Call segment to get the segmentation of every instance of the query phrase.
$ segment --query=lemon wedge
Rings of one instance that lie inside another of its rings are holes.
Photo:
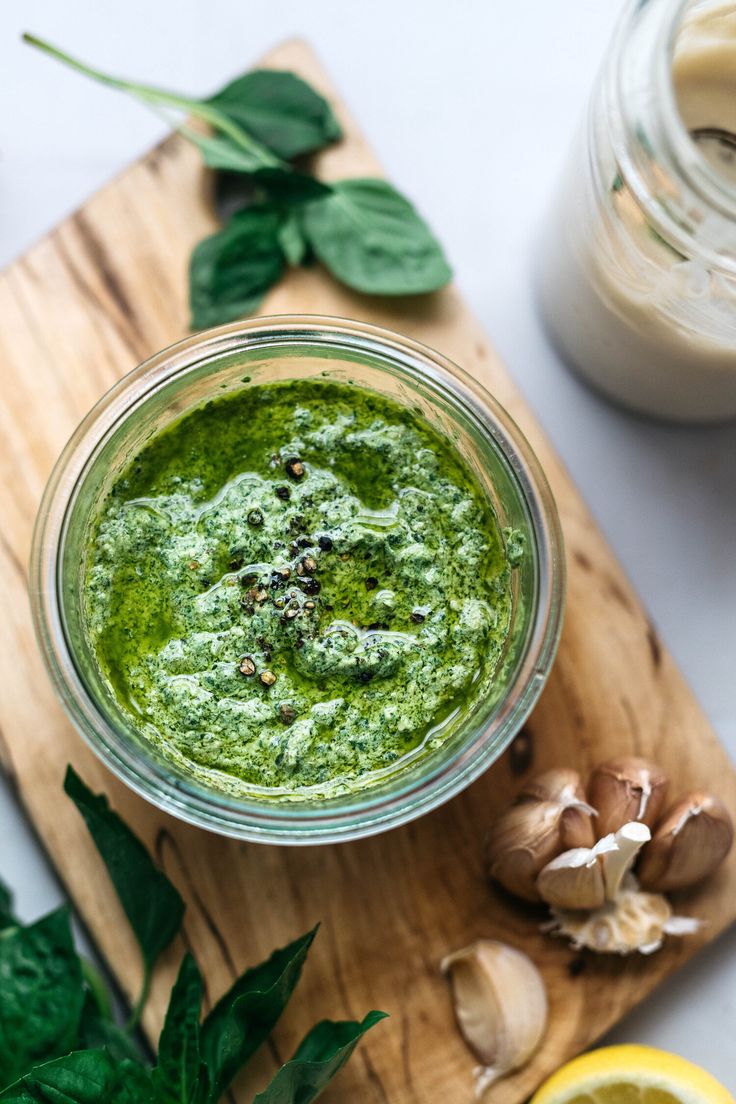
[[[538,1091],[530,1104],[736,1104],[732,1095],[706,1071],[681,1057],[655,1048],[635,1045],[622,1045],[599,1049],[580,1056],[558,1070]]]

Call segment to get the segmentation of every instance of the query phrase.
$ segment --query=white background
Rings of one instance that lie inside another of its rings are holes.
[[[395,182],[415,200],[445,244],[464,292],[555,443],[723,740],[736,752],[736,588],[735,429],[683,430],[646,423],[608,407],[568,374],[546,342],[534,313],[530,281],[538,227],[617,13],[615,0],[453,0],[370,0],[370,4],[341,0],[105,0],[1,0],[0,19],[0,264],[9,261],[162,135],[161,123],[137,104],[85,80],[19,44],[19,33],[27,28],[112,71],[195,93],[206,93],[250,65],[277,40],[296,34],[311,39]],[[736,1086],[736,932],[731,932],[679,973],[616,1030],[614,1041],[638,1041],[668,1047],[706,1065],[733,1090]],[[60,900],[60,891],[8,792],[0,792],[0,875],[17,889],[20,912],[29,919]]]

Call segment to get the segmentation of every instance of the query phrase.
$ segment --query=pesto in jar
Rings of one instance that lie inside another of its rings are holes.
[[[518,539],[506,546],[495,515],[464,459],[419,414],[387,398],[353,385],[314,380],[252,385],[198,408],[152,438],[113,486],[95,523],[84,584],[85,629],[94,655],[116,701],[140,735],[201,783],[237,794],[262,786],[275,795],[316,787],[318,793],[361,788],[405,757],[441,743],[456,716],[489,692],[510,626],[512,562],[519,553]]]

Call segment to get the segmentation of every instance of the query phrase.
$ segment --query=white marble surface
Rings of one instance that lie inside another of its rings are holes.
[[[19,44],[20,31],[32,30],[109,69],[194,92],[206,92],[250,65],[270,44],[294,34],[310,37],[396,182],[414,198],[445,242],[461,286],[553,439],[723,740],[736,752],[736,573],[734,569],[736,461],[735,429],[685,430],[652,425],[614,410],[588,392],[566,372],[547,343],[534,314],[530,276],[539,222],[617,12],[612,0],[519,0],[503,4],[496,0],[375,0],[362,6],[331,0],[271,0],[262,6],[233,0],[126,0],[126,4],[73,0],[4,0],[0,9],[0,262],[9,261],[161,135],[163,126],[140,106],[83,80]],[[673,978],[618,1028],[611,1038],[666,1046],[706,1065],[732,1088],[736,1088],[736,932],[731,932]],[[9,792],[0,792],[0,874],[17,889],[21,913],[30,918],[60,899],[60,892]]]

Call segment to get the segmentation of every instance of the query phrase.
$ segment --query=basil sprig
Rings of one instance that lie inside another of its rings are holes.
[[[271,1033],[293,992],[317,929],[274,952],[266,961],[244,972],[202,1020],[203,980],[193,955],[185,954],[171,995],[153,1066],[145,1061],[130,1024],[126,1030],[114,1020],[109,994],[95,969],[75,952],[68,909],[60,909],[27,926],[14,917],[11,892],[0,882],[0,1104],[216,1104],[251,1057]],[[142,951],[146,979],[137,1012],[142,1010],[155,960],[181,929],[185,906],[177,890],[152,861],[144,846],[101,795],[94,795],[69,767],[64,788],[81,813],[102,858]],[[254,1100],[254,1104],[310,1104],[349,1058],[360,1037],[385,1015],[371,1011],[361,1023],[323,1021],[310,1031],[295,1053]]]
[[[189,275],[193,330],[233,320],[257,309],[267,291],[277,283],[289,266],[308,265],[316,258],[343,284],[364,294],[386,296],[414,295],[435,291],[451,280],[452,272],[439,243],[412,204],[389,183],[379,178],[348,179],[327,185],[305,170],[303,159],[341,138],[341,128],[326,99],[293,72],[256,69],[232,81],[211,97],[200,99],[111,76],[81,62],[33,35],[24,35],[25,41],[95,80],[128,93],[159,112],[185,113],[210,127],[211,134],[200,133],[185,122],[173,120],[180,132],[197,146],[205,163],[226,179],[228,218],[223,228],[197,245],[191,255]]]

